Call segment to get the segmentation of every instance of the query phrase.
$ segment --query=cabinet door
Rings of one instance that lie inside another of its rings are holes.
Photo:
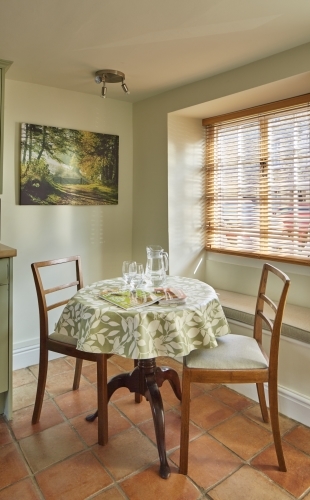
[[[9,333],[8,326],[9,322],[8,313],[9,309],[8,298],[9,297],[8,290],[8,259],[0,259],[0,393],[8,390],[9,374]]]

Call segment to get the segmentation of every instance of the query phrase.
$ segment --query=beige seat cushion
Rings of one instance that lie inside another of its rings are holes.
[[[49,337],[50,339],[54,340],[75,346],[77,346],[77,339],[73,337],[57,333],[53,332],[55,333],[50,334]]]
[[[211,349],[200,349],[192,351],[185,359],[186,365],[190,368],[225,369],[254,369],[267,368],[268,366],[266,361],[255,339],[246,336],[231,334],[216,338],[218,346]]]

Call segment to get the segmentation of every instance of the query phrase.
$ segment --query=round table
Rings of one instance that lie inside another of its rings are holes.
[[[160,356],[177,357],[184,356],[195,349],[217,347],[216,337],[224,335],[230,332],[226,318],[216,293],[212,287],[196,279],[167,276],[165,287],[181,288],[186,294],[186,302],[181,304],[161,305],[160,303],[128,310],[115,306],[99,297],[100,290],[113,287],[120,287],[124,285],[121,278],[96,282],[78,291],[65,307],[55,329],[55,333],[71,336],[77,338],[77,349],[85,351],[117,355],[134,359],[136,366],[132,372],[119,374],[108,381],[108,400],[119,387],[126,387],[132,392],[136,393],[136,402],[141,402],[141,394],[150,402],[154,423],[160,462],[160,475],[164,478],[170,477],[170,469],[166,457],[163,403],[159,389],[165,380],[168,380],[176,396],[181,400],[181,391],[178,373],[170,367],[156,367],[156,357]],[[87,419],[92,420],[96,417],[96,413]]]

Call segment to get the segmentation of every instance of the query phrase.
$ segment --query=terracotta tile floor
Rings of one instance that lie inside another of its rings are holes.
[[[140,404],[134,404],[134,396],[123,388],[113,394],[109,407],[109,441],[105,448],[97,445],[97,422],[87,423],[84,417],[96,407],[96,369],[94,364],[85,362],[79,391],[71,391],[75,359],[60,358],[50,362],[46,394],[40,422],[33,427],[31,423],[38,367],[34,366],[14,372],[14,419],[8,423],[0,415],[0,500],[83,500],[87,499],[106,500],[197,500],[202,499],[225,500],[261,500],[310,499],[310,429],[281,415],[281,426],[288,473],[278,472],[270,425],[262,423],[258,404],[225,387],[212,384],[192,385],[189,464],[189,476],[178,475],[180,418],[180,405],[166,381],[161,389],[165,412],[167,452],[171,467],[171,477],[165,481],[158,476],[158,457],[150,408],[146,399]],[[114,356],[108,362],[109,376],[132,369],[134,362]],[[183,365],[172,359],[158,358],[157,363],[174,367],[181,374]]]

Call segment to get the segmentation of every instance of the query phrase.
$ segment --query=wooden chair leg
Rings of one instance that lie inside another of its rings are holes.
[[[272,429],[274,442],[280,471],[285,472],[287,471],[285,460],[283,452],[281,436],[279,423],[278,408],[278,402],[277,383],[270,381],[268,385],[269,395],[270,418],[271,422]]]
[[[83,362],[83,359],[77,358],[76,359],[75,370],[73,386],[73,390],[77,390],[79,388],[81,375]]]
[[[264,384],[262,383],[257,383],[256,385],[257,389],[258,397],[260,405],[262,416],[264,422],[267,423],[269,422],[269,418],[268,411],[266,403],[265,393],[264,388]]]
[[[190,380],[189,373],[184,369],[183,371],[182,388],[181,418],[181,428],[180,451],[180,458],[179,473],[186,475],[188,471],[188,459],[189,437],[189,428],[190,406]]]
[[[107,381],[107,358],[103,353],[97,361],[97,387],[98,421],[98,444],[104,446],[108,441],[108,404]]]
[[[36,397],[33,414],[32,419],[32,424],[35,424],[39,422],[41,413],[44,396],[47,376],[48,364],[48,350],[46,349],[40,348],[40,355],[39,366],[38,381],[37,388]]]

